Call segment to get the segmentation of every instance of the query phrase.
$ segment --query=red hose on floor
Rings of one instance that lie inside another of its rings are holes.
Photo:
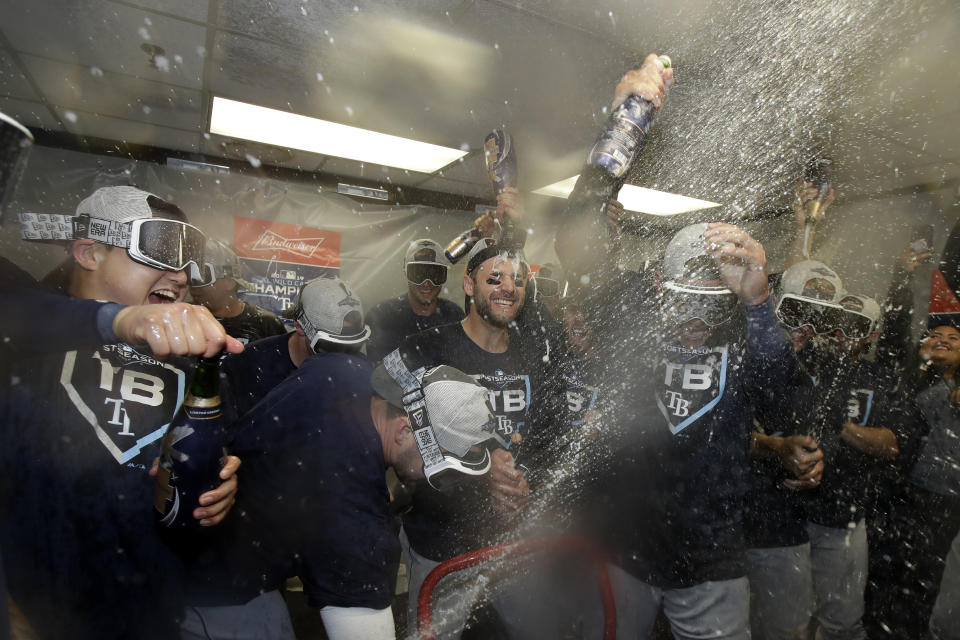
[[[592,544],[580,538],[568,536],[528,539],[480,549],[452,558],[438,565],[426,578],[420,590],[417,606],[418,628],[421,640],[434,640],[431,630],[432,620],[430,605],[430,599],[435,588],[439,581],[450,573],[488,561],[509,556],[548,551],[574,552],[581,553],[594,561],[596,575],[600,588],[604,611],[604,640],[614,640],[616,633],[616,612],[612,589],[604,555]]]

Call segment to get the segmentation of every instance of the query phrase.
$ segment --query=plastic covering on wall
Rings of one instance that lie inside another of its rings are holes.
[[[275,250],[253,253],[274,267],[264,266],[264,275],[276,285],[268,294],[276,297],[277,308],[261,295],[255,302],[275,309],[289,303],[290,293],[304,278],[337,273],[355,288],[367,309],[380,300],[402,293],[406,288],[401,264],[408,242],[428,236],[443,245],[471,224],[476,213],[419,206],[395,206],[361,203],[339,194],[322,191],[312,185],[237,174],[219,174],[37,146],[31,151],[26,171],[14,195],[3,224],[0,252],[40,278],[65,259],[65,248],[51,244],[21,241],[15,215],[20,212],[72,214],[80,201],[101,186],[132,184],[180,206],[191,221],[211,236],[235,246],[238,225],[244,220],[262,221],[245,223],[246,233],[261,232],[272,223],[289,236],[313,238],[327,233],[326,250],[336,245],[336,264],[325,265],[310,258],[298,260],[296,255],[282,249],[284,234],[274,230]],[[459,304],[463,301],[460,267],[454,266],[443,294]],[[550,252],[542,261],[554,260],[547,234],[535,234],[528,245],[531,258]],[[311,230],[305,237],[291,232],[299,227]],[[281,268],[292,263],[296,268]],[[244,256],[244,246],[237,252]]]

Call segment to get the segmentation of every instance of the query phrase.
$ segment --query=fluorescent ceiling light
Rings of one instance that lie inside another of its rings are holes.
[[[625,210],[639,212],[654,215],[672,215],[709,208],[720,206],[720,204],[671,193],[630,185],[625,185],[621,189],[616,199],[623,204]],[[572,191],[579,176],[576,175],[565,180],[537,189],[533,193],[562,198],[567,198]]]
[[[283,147],[425,173],[431,173],[466,155],[466,151],[431,144],[264,107],[239,102],[215,96],[213,100],[210,133]]]

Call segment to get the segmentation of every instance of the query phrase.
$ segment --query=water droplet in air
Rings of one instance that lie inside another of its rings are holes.
[[[260,159],[250,154],[245,154],[246,159],[251,166],[255,168],[259,168],[262,164]]]
[[[77,122],[78,118],[76,113],[68,110],[63,112],[63,118],[69,122],[73,123]]]

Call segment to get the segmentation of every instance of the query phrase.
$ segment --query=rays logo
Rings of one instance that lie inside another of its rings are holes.
[[[323,237],[311,238],[287,238],[271,230],[265,230],[258,238],[251,250],[256,251],[269,251],[284,250],[304,258],[311,258],[325,240]]]
[[[675,435],[693,424],[717,405],[725,392],[728,367],[728,347],[725,345],[711,348],[706,352],[679,361],[674,357],[663,357],[655,370],[656,402],[671,431]]]
[[[182,402],[185,389],[185,373],[170,363],[161,363],[149,356],[137,353],[124,345],[105,346],[98,350],[71,351],[65,354],[60,375],[60,383],[80,418],[89,425],[98,441],[119,464],[133,463],[140,453],[163,436],[167,426]],[[135,464],[149,467],[151,460],[136,460]]]
[[[850,395],[847,402],[847,416],[849,420],[861,426],[866,426],[870,416],[874,391],[870,389],[855,389],[850,391]]]

